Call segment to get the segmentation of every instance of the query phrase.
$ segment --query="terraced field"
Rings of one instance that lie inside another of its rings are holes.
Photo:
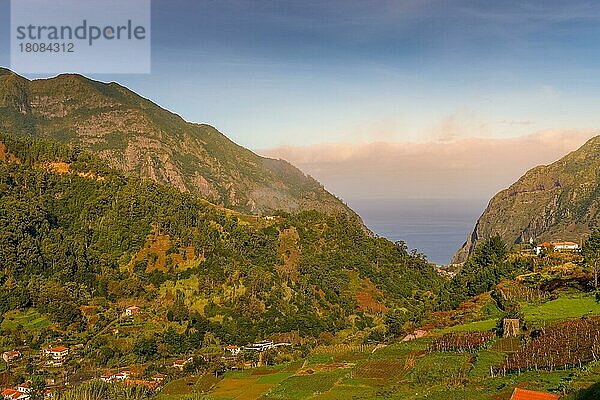
[[[588,387],[600,377],[600,362],[589,363],[586,368],[548,371],[527,371],[504,375],[492,374],[495,368],[502,364],[508,355],[518,350],[522,343],[517,339],[494,339],[481,349],[472,352],[432,351],[429,346],[435,338],[448,331],[466,333],[487,331],[495,326],[497,320],[485,320],[434,332],[424,338],[402,343],[397,343],[375,349],[375,345],[341,345],[318,347],[302,364],[290,369],[283,365],[258,374],[248,371],[241,373],[228,373],[208,394],[192,399],[215,400],[251,399],[270,400],[305,400],[385,399],[410,400],[424,399],[451,400],[509,400],[515,386],[558,393],[572,393],[581,388]],[[576,295],[564,295],[553,301],[525,307],[524,311],[528,324],[534,325],[554,323],[559,320],[600,314],[600,307],[591,296],[580,294]],[[567,395],[566,399],[576,399]]]
[[[2,323],[2,329],[21,329],[29,331],[38,331],[48,327],[52,324],[48,319],[36,311],[28,311],[24,312],[15,312],[7,313]]]

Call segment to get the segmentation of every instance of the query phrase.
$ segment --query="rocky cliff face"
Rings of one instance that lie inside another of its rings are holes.
[[[566,240],[579,242],[593,229],[600,228],[600,136],[592,139],[579,149],[550,165],[536,167],[528,172],[514,184],[493,197],[466,242],[454,257],[453,263],[463,262],[479,242],[499,234],[508,244],[528,243],[531,238],[538,242],[548,240]]]
[[[245,212],[270,213],[276,210],[293,211],[312,209],[329,212],[342,212],[355,215],[346,205],[329,193],[316,181],[285,161],[261,157],[231,141],[212,126],[201,124],[193,124],[147,100],[118,84],[97,82],[78,75],[63,75],[50,79],[30,81],[5,69],[0,69],[0,129],[10,133],[53,138],[67,144],[80,146],[97,154],[121,170],[177,187],[182,191],[196,193],[216,203]]]

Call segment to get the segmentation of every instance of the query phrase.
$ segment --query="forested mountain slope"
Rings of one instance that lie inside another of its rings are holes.
[[[443,283],[433,268],[421,257],[408,254],[404,245],[373,237],[366,233],[360,223],[346,213],[328,214],[312,211],[289,214],[282,213],[273,219],[247,215],[216,206],[191,194],[135,177],[127,176],[105,165],[104,161],[84,151],[46,140],[30,139],[2,134],[0,138],[0,312],[33,307],[47,315],[62,329],[81,331],[92,329],[82,312],[83,306],[107,307],[120,302],[144,303],[156,315],[189,322],[186,334],[203,336],[208,331],[225,341],[245,342],[277,332],[296,332],[306,337],[355,325],[368,329],[382,323],[386,310],[404,308],[407,316],[433,308]]]
[[[0,127],[4,132],[53,139],[72,145],[77,145],[99,156],[118,169],[173,186],[184,192],[199,194],[218,204],[245,212],[270,213],[276,210],[293,211],[314,209],[327,212],[343,212],[358,218],[346,205],[324,189],[322,185],[287,162],[262,157],[234,143],[210,125],[190,123],[116,83],[107,84],[91,80],[79,75],[61,75],[51,79],[29,80],[0,67]]]

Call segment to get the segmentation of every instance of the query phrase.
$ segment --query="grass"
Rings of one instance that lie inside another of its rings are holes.
[[[285,380],[278,386],[269,391],[264,397],[268,399],[299,400],[329,391],[340,378],[341,373],[335,370],[334,372],[318,373],[307,375],[296,375]]]
[[[2,329],[16,329],[20,327],[28,331],[37,331],[42,330],[50,326],[51,322],[37,311],[30,310],[23,312],[18,311],[10,312],[4,315],[4,320],[1,325]]]
[[[528,304],[523,306],[523,311],[526,321],[535,325],[540,325],[547,322],[554,322],[562,320],[577,318],[584,316],[591,316],[600,315],[600,304],[596,302],[594,296],[585,294],[574,294],[572,295],[563,295],[557,299],[538,305]]]
[[[496,326],[497,319],[485,319],[487,320],[478,321],[454,326],[441,330],[442,333],[455,332],[465,332],[484,331],[488,331],[492,329]]]
[[[262,376],[258,379],[257,383],[275,385],[279,384],[289,377],[293,376],[293,373],[287,372],[276,372],[278,373],[274,373]]]

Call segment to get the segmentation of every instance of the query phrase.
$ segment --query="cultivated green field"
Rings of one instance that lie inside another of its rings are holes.
[[[555,300],[549,301],[540,305],[526,304],[523,307],[523,313],[528,323],[536,325],[562,320],[578,318],[585,316],[595,316],[600,315],[600,304],[597,303],[593,295],[577,293],[578,294],[564,295]]]
[[[188,400],[248,400],[252,399],[271,400],[302,400],[307,399],[330,400],[360,399],[445,400],[508,400],[516,386],[564,394],[566,399],[581,399],[573,394],[579,390],[590,386],[600,380],[600,362],[592,363],[581,369],[573,369],[549,371],[524,371],[503,376],[492,376],[491,369],[501,364],[505,358],[519,343],[511,339],[497,339],[484,348],[476,352],[429,352],[428,347],[436,335],[448,332],[468,332],[489,330],[496,326],[497,320],[489,319],[456,326],[410,342],[392,344],[374,351],[374,346],[359,347],[348,345],[346,352],[343,345],[317,348],[302,364],[295,363],[292,369],[289,364],[240,372],[229,372],[207,388],[203,377],[171,382],[162,392],[161,399]],[[582,294],[563,294],[558,299],[544,303],[524,306],[523,311],[527,323],[531,326],[547,324],[562,320],[590,315],[600,315],[600,308],[593,296]],[[205,393],[196,390],[201,383],[205,386]]]
[[[39,312],[31,310],[32,311],[20,312],[12,312],[5,314],[4,319],[2,323],[1,328],[6,330],[11,329],[37,330],[41,330],[50,326],[51,322],[46,317],[42,316]]]

